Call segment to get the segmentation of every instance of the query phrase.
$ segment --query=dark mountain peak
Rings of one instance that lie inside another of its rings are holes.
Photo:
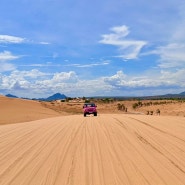
[[[7,96],[5,97],[14,98],[19,98],[17,96],[10,94],[8,94],[4,96]]]
[[[64,95],[60,93],[56,93],[51,96],[59,96]]]
[[[55,100],[66,99],[67,97],[63,94],[57,93],[53,95],[48,97],[47,99],[46,97],[46,101],[51,101]]]
[[[178,94],[180,95],[185,95],[185,91],[180,93]]]

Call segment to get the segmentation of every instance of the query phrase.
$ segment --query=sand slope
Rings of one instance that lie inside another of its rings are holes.
[[[185,185],[185,118],[181,117],[155,116],[137,115],[103,114],[96,117],[89,116],[85,118],[81,115],[68,116],[44,119],[27,123],[4,125],[0,126],[0,184],[5,185],[98,185]]]
[[[51,117],[55,117],[59,115],[56,111],[43,107],[40,102],[36,101],[22,99],[16,98],[10,98],[2,96],[0,96],[0,124],[6,124],[22,122],[36,120]]]

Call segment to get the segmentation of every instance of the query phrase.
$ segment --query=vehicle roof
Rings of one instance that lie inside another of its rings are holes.
[[[83,103],[86,104],[96,104],[94,103]]]

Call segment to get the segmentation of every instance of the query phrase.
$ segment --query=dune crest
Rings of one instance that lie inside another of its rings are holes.
[[[10,98],[2,96],[0,96],[0,124],[4,124],[17,123],[21,122],[30,121],[46,118],[50,117],[59,116],[60,114],[53,110],[43,107],[40,102],[36,101],[22,99],[16,98]]]

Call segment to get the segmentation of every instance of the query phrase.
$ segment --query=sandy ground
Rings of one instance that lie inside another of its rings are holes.
[[[97,108],[99,113],[111,113],[122,114],[126,112],[118,110],[118,104],[123,104],[127,109],[127,113],[132,114],[147,114],[148,110],[149,112],[153,111],[153,115],[156,115],[156,110],[159,109],[161,114],[167,116],[167,115],[174,116],[180,116],[185,117],[185,101],[169,100],[141,100],[141,101],[143,105],[144,106],[138,107],[135,109],[133,108],[133,104],[138,103],[138,100],[133,100],[115,101],[108,103],[104,103],[103,104],[101,100],[94,100],[95,104],[96,102]],[[82,112],[83,103],[81,102],[68,102],[54,101],[52,102],[41,102],[42,106],[56,111],[57,112],[61,114],[81,114]],[[153,105],[147,106],[144,105],[150,102]]]
[[[20,99],[14,98],[10,98],[2,96],[0,96],[0,125],[5,124],[15,123],[29,121],[41,119],[51,117],[62,115],[55,111],[42,106],[40,102],[29,100]]]
[[[119,102],[124,104],[128,109],[127,113],[117,110],[117,102],[105,104],[97,103],[98,107],[98,117],[91,116],[83,117],[82,110],[82,103],[53,102],[48,103],[21,99],[14,99],[0,96],[0,185],[124,185],[185,185],[185,102],[178,102],[146,107],[141,107],[134,110],[132,107],[134,101],[127,101]],[[153,115],[145,115],[146,111],[151,110],[155,111],[158,107],[161,111],[161,116]]]
[[[0,184],[5,185],[99,185],[185,185],[185,118],[172,116],[157,116],[118,114],[100,114],[96,117],[91,116],[85,117],[81,115],[75,115],[50,118],[29,122],[4,125],[0,125]]]
[[[0,95],[0,125],[5,124],[19,123],[22,122],[37,120],[45,118],[60,116],[82,114],[82,110],[83,104],[82,102],[63,102],[59,101],[47,102],[42,102],[22,99],[18,99],[5,97]],[[178,116],[185,117],[185,102],[160,100],[153,100],[152,102],[154,103],[157,101],[160,103],[163,102],[168,102],[165,104],[156,105],[148,106],[144,106],[133,109],[133,104],[139,101],[116,101],[112,103],[103,103],[100,101],[95,102],[97,106],[98,113],[102,114],[106,113],[107,114],[111,113],[122,114],[145,114],[149,111],[153,111],[155,116],[155,111],[159,108],[161,112],[161,116]],[[119,103],[124,105],[127,109],[127,112],[122,111],[118,110],[117,106]],[[143,100],[142,103],[144,104],[151,101],[149,100]]]

